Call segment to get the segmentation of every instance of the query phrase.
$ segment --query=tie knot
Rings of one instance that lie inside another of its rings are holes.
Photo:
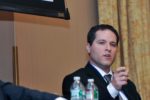
[[[107,83],[110,83],[111,79],[112,74],[111,76],[111,74],[108,74],[104,76],[105,79]]]

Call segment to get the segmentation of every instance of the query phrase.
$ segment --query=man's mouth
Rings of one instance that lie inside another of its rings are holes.
[[[111,55],[109,54],[104,54],[105,57],[111,57]]]
[[[109,54],[104,54],[104,57],[107,59],[111,59],[111,55]]]

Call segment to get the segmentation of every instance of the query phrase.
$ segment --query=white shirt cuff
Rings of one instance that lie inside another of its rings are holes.
[[[117,98],[115,97],[117,96],[119,92],[112,84],[113,83],[109,83],[109,86],[108,84],[107,89],[110,94],[113,98]]]

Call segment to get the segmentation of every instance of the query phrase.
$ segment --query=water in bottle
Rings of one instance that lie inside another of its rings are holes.
[[[74,81],[70,89],[71,95],[71,100],[85,100],[85,89],[83,85],[80,80],[80,77],[79,76],[75,76],[74,79]]]
[[[86,100],[99,100],[99,94],[97,86],[94,84],[94,79],[88,79],[88,82],[86,88]]]

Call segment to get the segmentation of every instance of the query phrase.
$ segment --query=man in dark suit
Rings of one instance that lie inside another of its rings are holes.
[[[27,88],[19,86],[13,85],[15,84],[7,83],[0,81],[0,100],[67,100],[63,98],[62,98],[57,95],[50,93],[42,92],[35,90],[34,90]]]
[[[104,24],[100,24],[102,25],[97,25],[92,27],[88,33],[87,38],[87,50],[89,54],[89,60],[87,64],[84,68],[80,68],[80,69],[66,76],[63,81],[62,90],[63,94],[65,98],[70,99],[70,87],[73,82],[73,77],[75,76],[79,76],[81,77],[81,81],[85,87],[87,83],[87,79],[92,78],[94,79],[99,91],[99,100],[141,100],[139,93],[138,93],[134,84],[131,80],[128,79],[128,70],[123,66],[119,67],[114,71],[112,71],[111,66],[115,59],[117,51],[119,39],[119,37],[118,33],[114,27],[110,25]],[[107,76],[110,76],[110,80],[109,81]]]

